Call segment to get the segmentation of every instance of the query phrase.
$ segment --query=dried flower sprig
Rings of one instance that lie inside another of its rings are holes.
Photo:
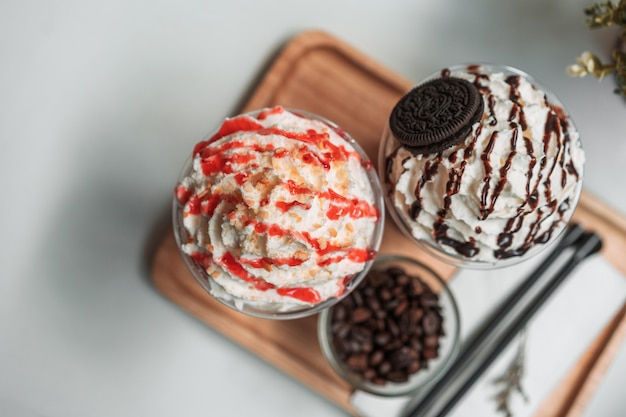
[[[599,79],[603,79],[605,76],[614,72],[615,68],[614,64],[603,64],[598,57],[590,52],[583,52],[576,60],[576,64],[570,65],[567,69],[568,75],[575,77],[582,77],[588,75],[592,75]]]
[[[585,9],[584,12],[587,17],[587,24],[592,28],[608,27],[613,25],[626,26],[626,3],[622,0],[616,5],[610,2],[599,3]]]
[[[585,52],[578,57],[575,64],[571,65],[567,68],[567,72],[570,76],[577,77],[583,77],[587,75],[591,75],[601,80],[611,74],[615,74],[616,79],[618,86],[615,90],[616,93],[626,96],[626,53],[621,49],[621,45],[626,43],[626,0],[620,0],[618,4],[614,4],[610,2],[605,2],[596,4],[584,10],[587,20],[588,26],[593,29],[597,28],[610,27],[615,25],[623,28],[620,35],[622,40],[618,48],[614,49],[612,54],[613,62],[609,63],[604,63],[595,55],[590,52]]]
[[[522,380],[524,375],[525,363],[525,355],[527,335],[527,330],[523,329],[521,333],[521,339],[515,356],[507,368],[504,374],[497,378],[493,381],[494,385],[501,387],[495,397],[498,412],[503,413],[505,417],[514,417],[510,407],[510,400],[514,393],[518,393],[524,401],[528,402],[528,398],[522,386]]]

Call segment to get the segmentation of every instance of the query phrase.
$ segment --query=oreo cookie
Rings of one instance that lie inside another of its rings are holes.
[[[444,77],[428,81],[416,87],[403,96],[393,109],[390,116],[389,123],[392,133],[401,144],[415,154],[422,153],[436,153],[461,142],[471,133],[472,125],[482,117],[484,106],[483,99],[477,88],[469,81],[453,77]]]

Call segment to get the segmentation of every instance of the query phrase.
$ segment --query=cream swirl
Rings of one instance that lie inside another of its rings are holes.
[[[546,243],[562,229],[574,210],[580,190],[583,173],[584,155],[578,133],[561,107],[549,102],[545,93],[523,76],[489,72],[477,65],[459,70],[444,70],[441,75],[466,79],[477,87],[484,99],[484,114],[463,142],[438,153],[414,155],[400,147],[387,157],[386,182],[394,205],[414,236],[456,257],[491,263],[504,259],[523,255],[537,244]]]
[[[374,230],[381,215],[366,171],[373,169],[345,138],[341,130],[326,123],[276,107],[263,110],[256,116],[242,115],[226,120],[216,135],[194,147],[192,170],[182,179],[176,190],[177,198],[182,206],[183,224],[188,236],[182,250],[205,268],[207,274],[233,297],[273,303],[314,304],[342,294],[348,280],[363,269],[365,264],[373,258]]]

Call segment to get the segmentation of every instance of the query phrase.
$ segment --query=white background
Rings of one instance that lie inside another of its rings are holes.
[[[476,61],[508,64],[527,71],[557,94],[574,117],[587,150],[586,189],[626,214],[626,191],[623,183],[626,160],[626,100],[612,94],[613,80],[571,79],[564,70],[585,49],[607,57],[617,32],[587,30],[582,11],[591,1],[555,0],[506,1],[324,0],[300,2],[293,0],[172,1],[122,0],[2,0],[0,6],[0,183],[3,196],[0,212],[0,415],[21,417],[124,416],[343,416],[340,409],[191,317],[159,295],[149,283],[149,257],[167,226],[172,188],[190,148],[225,117],[236,111],[282,44],[305,29],[324,29],[414,82],[446,65]],[[626,351],[624,347],[586,415],[612,417],[625,408]]]

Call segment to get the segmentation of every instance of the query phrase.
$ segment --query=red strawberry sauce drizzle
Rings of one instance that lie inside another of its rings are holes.
[[[295,149],[293,157],[298,157],[304,164],[315,164],[329,170],[333,161],[345,161],[352,157],[361,161],[360,155],[354,151],[347,151],[345,147],[336,145],[330,142],[328,133],[311,130],[304,132],[287,131],[273,127],[264,127],[259,121],[284,111],[280,106],[260,112],[256,119],[246,115],[237,116],[226,120],[215,135],[208,140],[199,143],[194,147],[193,156],[200,155],[202,172],[205,176],[234,173],[233,165],[253,165],[257,157],[255,153],[274,152],[273,157],[280,158],[290,155],[284,148],[274,149],[273,145],[247,145],[237,140],[229,141],[218,146],[210,146],[219,139],[237,132],[255,132],[261,136],[276,135],[316,146],[321,151],[318,155],[305,146]],[[321,295],[315,290],[308,287],[278,287],[252,274],[243,265],[253,268],[266,268],[273,265],[295,267],[307,261],[297,258],[242,258],[238,260],[229,252],[218,258],[197,252],[191,256],[197,262],[205,267],[212,261],[231,274],[251,284],[258,290],[266,291],[274,288],[279,295],[295,298],[308,303],[314,304],[321,301]],[[246,225],[252,225],[256,233],[266,233],[270,236],[289,236],[305,242],[314,249],[319,258],[317,262],[319,266],[327,266],[346,258],[354,262],[363,263],[375,258],[375,251],[361,248],[343,248],[312,238],[308,232],[293,232],[282,228],[275,224],[268,224],[243,218]],[[313,194],[330,202],[326,214],[331,221],[347,216],[356,219],[367,217],[379,218],[379,212],[373,205],[357,198],[349,199],[330,189],[324,192],[318,192],[297,184],[292,180],[288,180],[284,185],[294,197]],[[239,202],[232,196],[214,194],[201,197],[179,184],[175,191],[176,198],[182,204],[186,204],[187,209],[184,215],[189,214],[211,216],[221,201]],[[303,210],[310,210],[310,205],[296,200],[290,201],[280,201],[276,203],[277,209],[284,213],[296,207]],[[250,175],[249,171],[239,171],[234,174],[235,181],[240,185],[245,184]],[[336,296],[341,295],[345,290],[345,286],[350,277],[345,277],[340,283]],[[371,162],[361,163],[365,169],[373,169]],[[227,151],[240,149],[249,151],[240,153]],[[334,253],[338,254],[333,256],[325,256]]]

